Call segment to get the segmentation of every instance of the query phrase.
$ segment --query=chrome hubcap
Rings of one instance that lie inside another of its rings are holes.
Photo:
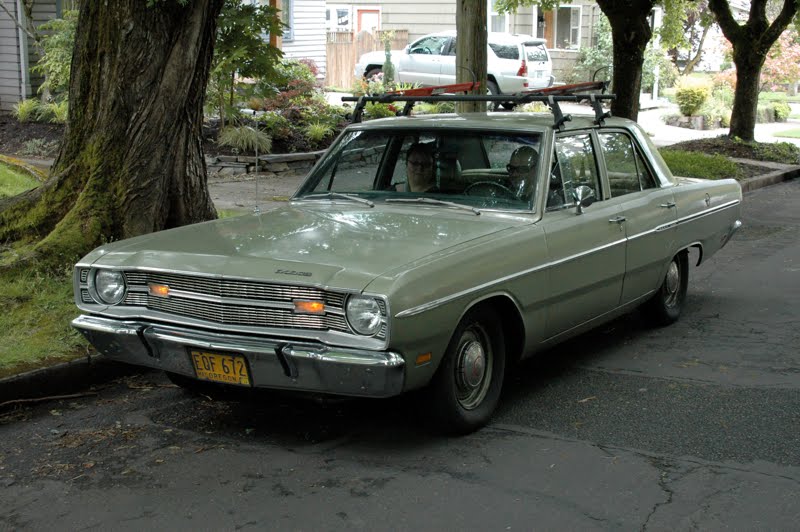
[[[491,353],[486,346],[490,345],[485,333],[482,329],[475,327],[464,332],[456,358],[455,375],[457,399],[463,408],[472,409],[478,406],[483,400],[490,385],[492,364],[491,359]]]
[[[678,299],[678,295],[680,287],[680,271],[677,262],[673,260],[670,265],[666,276],[664,285],[665,287],[665,303],[669,308],[675,305]]]

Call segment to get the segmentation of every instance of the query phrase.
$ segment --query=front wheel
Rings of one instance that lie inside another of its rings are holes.
[[[653,325],[660,326],[669,325],[678,319],[684,305],[688,284],[688,255],[687,251],[682,251],[672,258],[661,285],[653,297],[644,304],[643,309],[646,316]]]
[[[488,307],[471,309],[460,322],[448,346],[441,364],[429,386],[426,405],[437,430],[453,434],[465,434],[479,429],[489,421],[498,403],[505,373],[505,344],[501,325],[497,316]]]
[[[382,73],[382,68],[371,68],[365,75],[365,79],[368,81],[372,80],[373,77],[381,73]]]

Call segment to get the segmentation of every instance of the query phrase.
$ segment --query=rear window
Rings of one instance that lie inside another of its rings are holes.
[[[548,56],[544,44],[540,44],[538,45],[525,45],[526,56],[528,61],[537,62],[544,62],[548,61]]]
[[[519,50],[517,44],[507,44],[489,43],[489,46],[495,54],[498,57],[502,59],[510,59],[514,60],[519,59]]]

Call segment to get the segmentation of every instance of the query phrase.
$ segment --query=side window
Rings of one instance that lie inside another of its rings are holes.
[[[519,59],[519,47],[516,43],[511,44],[507,43],[502,44],[500,43],[491,43],[490,41],[489,46],[490,48],[498,58],[503,59],[509,59],[514,60]]]
[[[630,137],[622,132],[603,132],[598,134],[606,165],[610,187],[611,197],[616,197],[655,187],[656,185],[652,175],[647,168],[640,154],[635,148]]]
[[[451,38],[448,43],[444,45],[443,55],[450,56],[456,56],[456,38]]]
[[[405,186],[407,182],[407,161],[406,157],[410,146],[415,143],[418,143],[434,147],[436,142],[436,138],[429,134],[424,134],[417,136],[411,136],[404,138],[400,150],[400,155],[397,159],[394,170],[392,174],[391,187],[397,190],[405,190]]]
[[[569,207],[574,205],[573,192],[577,186],[586,185],[593,190],[597,199],[601,198],[601,190],[599,185],[597,164],[590,133],[556,138],[554,160],[550,176],[546,210],[555,210]]]
[[[411,54],[441,55],[443,47],[447,43],[448,37],[444,36],[430,36],[419,40],[410,47],[409,52]]]

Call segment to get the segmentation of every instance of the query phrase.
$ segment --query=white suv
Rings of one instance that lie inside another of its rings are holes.
[[[524,35],[490,32],[488,36],[487,71],[489,92],[493,94],[508,94],[533,89],[549,87],[553,84],[552,65],[544,40]],[[391,51],[391,58],[396,72],[395,81],[415,83],[425,86],[443,85],[455,83],[456,73],[456,31],[448,31],[424,36],[401,50]],[[356,64],[354,73],[356,77],[370,77],[382,71],[385,55],[382,51],[365,53]]]

